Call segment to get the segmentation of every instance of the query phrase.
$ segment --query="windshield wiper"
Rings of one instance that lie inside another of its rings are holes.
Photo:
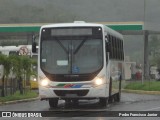
[[[62,47],[64,51],[68,54],[69,52],[61,42],[60,40],[56,39],[56,40],[61,47]]]
[[[87,39],[86,37],[79,45],[75,50],[73,54],[76,54],[83,45]]]

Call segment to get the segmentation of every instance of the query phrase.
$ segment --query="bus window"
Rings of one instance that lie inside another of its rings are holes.
[[[18,55],[20,53],[17,51],[11,51],[10,50],[9,55]]]

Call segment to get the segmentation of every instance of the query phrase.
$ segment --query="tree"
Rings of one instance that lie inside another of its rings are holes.
[[[29,83],[30,79],[30,75],[33,74],[32,69],[32,64],[35,65],[37,64],[36,61],[33,60],[27,56],[22,56],[12,55],[8,56],[1,54],[0,55],[0,62],[1,68],[3,71],[2,84],[1,96],[3,96],[3,97],[7,95],[7,88],[9,84],[7,83],[10,83],[10,93],[13,94],[16,90],[16,84],[14,83],[18,83],[19,88],[20,92],[20,94],[23,94],[25,91],[26,90],[22,88],[26,88],[26,84]],[[13,80],[14,78],[14,82]]]
[[[27,56],[20,56],[21,62],[21,67],[23,78],[22,76],[23,79],[23,83],[25,89],[27,83],[29,83],[31,72],[31,59]],[[25,92],[25,91],[24,90],[24,92]]]
[[[150,65],[153,66],[158,66],[156,67],[160,68],[160,38],[159,40],[158,36],[151,36],[151,40],[149,42],[149,55]]]
[[[5,55],[0,54],[0,64],[4,66],[4,74],[2,78],[2,89],[1,94],[3,98],[7,93],[7,87],[8,83],[7,83],[9,72],[10,74],[10,65],[11,65],[9,60],[7,56]]]
[[[16,55],[10,55],[8,59],[10,60],[11,67],[10,65],[11,69],[11,72],[10,70],[11,75],[10,80],[11,78],[11,84],[10,82],[11,86],[10,84],[11,88],[11,94],[15,93],[16,89],[17,81],[16,77],[21,75],[22,74],[18,72],[21,72],[19,71],[20,67],[20,64],[18,60],[19,60],[18,56]]]
[[[4,97],[5,95],[5,86],[4,73],[4,66],[5,56],[0,54],[0,61],[1,69],[2,79],[2,83],[1,92],[1,96]]]

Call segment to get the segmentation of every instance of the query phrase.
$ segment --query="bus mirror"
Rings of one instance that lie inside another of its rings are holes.
[[[36,39],[40,36],[38,35],[33,35],[32,38],[32,53],[36,53],[37,51],[37,46]]]
[[[106,34],[105,37],[106,38],[108,39],[108,36]]]
[[[36,42],[33,42],[32,45],[32,53],[36,53],[37,51],[36,50],[36,46],[37,46]]]
[[[110,52],[110,43],[106,41],[106,52]]]

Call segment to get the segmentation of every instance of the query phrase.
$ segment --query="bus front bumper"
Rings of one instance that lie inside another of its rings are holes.
[[[94,99],[98,98],[107,97],[109,96],[109,84],[102,84],[102,85],[83,88],[55,88],[49,87],[51,88],[42,87],[42,85],[39,89],[40,98],[43,100],[44,99],[54,98],[63,99]]]

